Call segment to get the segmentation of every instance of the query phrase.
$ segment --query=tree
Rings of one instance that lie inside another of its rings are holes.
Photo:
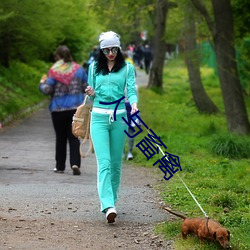
[[[238,67],[240,76],[241,86],[242,86],[244,90],[244,94],[250,96],[250,80],[249,82],[250,76],[250,28],[249,30],[250,24],[250,13],[246,10],[250,8],[250,1],[246,0],[232,0],[232,4],[234,19],[234,24],[236,40],[237,56]]]
[[[184,50],[185,48],[186,62],[188,71],[189,79],[191,90],[196,106],[200,113],[207,113],[209,114],[218,112],[218,108],[216,106],[211,100],[207,94],[202,83],[200,72],[200,59],[198,51],[197,53],[196,34],[195,16],[190,14],[193,13],[193,7],[188,2],[185,8],[185,22],[184,35],[185,45]]]
[[[55,48],[60,44],[65,43],[71,50],[74,58],[82,60],[83,51],[90,45],[89,49],[93,46],[92,43],[94,35],[95,20],[91,15],[92,11],[86,11],[87,5],[89,1],[82,0],[71,2],[62,0],[52,1],[36,0],[34,9],[34,0],[19,1],[13,0],[1,0],[0,3],[0,63],[8,68],[11,59],[27,62],[37,59],[48,60]]]
[[[212,0],[212,4],[214,16],[214,22],[203,3],[199,0],[191,0],[193,4],[204,17],[213,37],[213,40],[218,68],[218,73],[221,87],[227,122],[228,130],[238,134],[250,134],[250,124],[249,122],[243,94],[238,74],[234,44],[233,19],[232,9],[231,7],[230,0]]]
[[[164,39],[164,38],[166,27],[167,14],[169,9],[178,6],[174,3],[170,2],[167,0],[157,0],[156,3],[155,27],[155,31],[153,44],[154,54],[152,65],[150,72],[149,80],[148,84],[148,88],[155,87],[162,89],[163,85],[162,76],[163,78],[163,70],[165,58],[166,48],[166,43]]]
[[[107,0],[93,0],[92,5],[96,14],[98,21],[102,26],[103,29],[100,31],[111,30],[116,32],[121,36],[121,40],[123,48],[125,49],[125,45],[129,44],[130,42],[141,43],[140,32],[145,29],[145,25],[151,36],[152,24],[152,19],[154,15],[154,4],[155,0],[142,0],[138,1],[130,0],[124,0],[120,1],[114,0],[110,0],[107,5]]]
[[[232,5],[234,17],[235,30],[235,34],[237,38],[242,38],[250,35],[250,28],[249,30],[250,24],[250,13],[247,11],[245,10],[249,10],[250,6],[250,1],[248,0],[232,0]]]

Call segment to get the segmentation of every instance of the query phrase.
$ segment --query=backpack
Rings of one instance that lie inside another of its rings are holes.
[[[72,119],[72,131],[73,135],[79,139],[81,141],[80,148],[79,147],[81,157],[84,158],[88,155],[91,150],[93,154],[93,146],[92,141],[90,137],[90,113],[92,109],[92,103],[86,103],[88,97],[86,94],[83,104],[80,105],[77,109]],[[89,141],[89,148],[85,154],[83,152],[83,146],[88,139]]]

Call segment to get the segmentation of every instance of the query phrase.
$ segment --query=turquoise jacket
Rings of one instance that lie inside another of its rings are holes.
[[[105,75],[95,73],[95,61],[89,66],[88,77],[88,84],[95,89],[95,97],[90,97],[93,101],[93,107],[108,109],[114,109],[118,103],[106,105],[98,103],[100,102],[104,102],[108,103],[116,101],[125,96],[125,91],[130,104],[136,103],[138,102],[135,81],[135,72],[133,64],[128,63],[122,68],[117,72],[111,72]],[[119,104],[118,109],[125,109],[125,98]]]

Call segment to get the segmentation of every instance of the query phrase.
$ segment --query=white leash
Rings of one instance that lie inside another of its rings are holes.
[[[200,209],[203,213],[206,218],[210,218],[209,217],[206,213],[201,206],[192,193],[185,183],[179,175],[177,174],[179,178],[190,194],[191,196],[194,200]]]
[[[206,218],[210,218],[209,217],[203,209],[192,193],[185,183],[179,175],[177,172],[177,174],[178,176],[181,181],[187,190],[198,206],[203,213]],[[161,152],[164,157],[165,155],[165,157],[169,162],[169,160],[162,150],[158,144],[155,145],[159,148],[159,149]],[[148,133],[150,134],[148,130],[147,128]]]

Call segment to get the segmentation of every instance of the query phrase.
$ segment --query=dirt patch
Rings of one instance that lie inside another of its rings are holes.
[[[8,217],[10,218],[1,218],[0,222],[1,232],[0,240],[1,242],[0,249],[51,249],[55,250],[68,249],[136,249],[171,249],[171,242],[164,242],[160,237],[153,235],[153,225],[148,224],[119,222],[113,225],[109,225],[103,222],[93,222],[95,223],[79,221],[77,222],[64,221],[62,220],[58,221],[45,219],[41,220],[30,220],[14,218]]]

